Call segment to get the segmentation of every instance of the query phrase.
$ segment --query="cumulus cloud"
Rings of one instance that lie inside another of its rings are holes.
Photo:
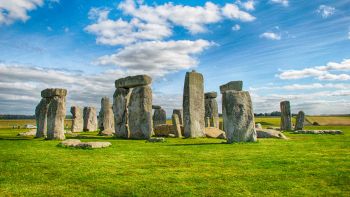
[[[282,36],[281,38],[281,35],[273,32],[265,32],[261,34],[260,37],[261,38],[263,38],[271,40],[281,40]]]
[[[324,5],[320,5],[316,11],[316,12],[322,16],[322,18],[327,18],[331,16],[335,13],[336,9],[333,7]]]
[[[7,25],[11,24],[18,20],[22,21],[23,22],[27,21],[29,19],[28,12],[34,10],[38,7],[42,6],[44,2],[42,1],[44,0],[2,0],[4,1],[0,1],[0,25],[4,24]]]
[[[234,31],[239,31],[241,29],[240,25],[237,24],[233,26],[232,29]]]
[[[272,3],[280,4],[286,7],[289,5],[289,1],[287,0],[270,0],[271,4]]]
[[[236,3],[246,10],[250,11],[255,10],[255,2],[254,0],[250,0],[243,2],[239,0],[237,1],[236,2]]]
[[[293,84],[281,86],[271,86],[257,87],[259,88],[253,87],[248,88],[253,91],[260,90],[293,90],[291,91],[298,90],[305,90],[324,89],[340,89],[345,90],[350,89],[350,84],[338,83],[329,83],[325,84],[317,83],[313,83],[309,84]]]
[[[319,80],[350,80],[350,75],[345,73],[339,74],[333,74],[329,72],[332,71],[350,71],[350,59],[344,59],[342,62],[338,63],[334,62],[330,62],[325,66],[318,66],[310,68],[306,68],[301,70],[290,70],[284,71],[277,75],[280,79],[298,79],[310,77],[313,77]]]
[[[240,10],[237,5],[233,4],[224,4],[226,5],[222,8],[222,12],[224,16],[230,19],[240,20],[241,21],[246,22],[250,22],[255,20],[256,18],[247,12]]]

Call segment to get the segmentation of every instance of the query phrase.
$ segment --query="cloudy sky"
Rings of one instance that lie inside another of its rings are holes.
[[[152,87],[154,96],[154,103],[163,106],[169,114],[173,108],[181,108],[184,77],[186,72],[194,69],[203,74],[205,79],[205,91],[219,91],[219,86],[233,80],[244,80],[244,90],[250,91],[256,112],[270,112],[279,109],[279,102],[286,99],[291,101],[292,111],[304,110],[308,114],[350,114],[350,1],[346,0],[233,0],[209,1],[197,0],[165,1],[147,0],[143,1],[90,0],[0,0],[0,114],[33,114],[36,105],[40,99],[40,90],[50,87],[60,87],[68,89],[67,107],[74,105],[99,107],[102,95],[112,97],[114,90],[114,80],[128,75],[147,74],[153,77]]]

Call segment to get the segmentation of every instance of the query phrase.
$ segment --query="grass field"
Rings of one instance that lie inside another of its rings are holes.
[[[316,122],[320,125],[322,126],[329,125],[350,125],[350,116],[308,116],[307,115],[306,120],[312,124],[312,123]]]
[[[112,143],[111,147],[97,150],[77,149],[57,147],[58,141],[50,141],[15,136],[22,130],[12,129],[0,129],[0,196],[350,196],[350,126],[309,126],[308,129],[340,129],[344,131],[345,135],[309,135],[285,133],[291,140],[261,139],[256,143],[223,144],[224,140],[214,139],[169,139],[164,143],[147,143],[143,140],[124,140],[98,136],[94,133],[84,133],[82,141],[108,141]],[[273,126],[278,126],[278,120],[268,118],[261,121]]]

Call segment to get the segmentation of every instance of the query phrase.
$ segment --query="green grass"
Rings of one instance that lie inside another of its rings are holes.
[[[18,132],[24,130],[6,129],[0,129],[0,196],[349,196],[350,190],[350,126],[310,127],[306,129],[340,129],[344,131],[345,135],[310,135],[285,133],[291,140],[261,139],[256,143],[222,144],[223,140],[215,139],[169,139],[164,143],[147,143],[143,140],[124,140],[98,136],[94,133],[84,133],[84,141],[108,141],[112,143],[111,147],[103,149],[89,150],[57,147],[58,141],[50,141],[15,136]],[[276,127],[277,120],[273,119],[263,120]]]

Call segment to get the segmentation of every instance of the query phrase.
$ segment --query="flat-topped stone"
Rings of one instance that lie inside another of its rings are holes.
[[[242,81],[232,81],[230,82],[229,82],[225,84],[220,86],[220,92],[222,93],[229,90],[240,91],[242,91],[243,83]]]
[[[139,86],[143,86],[151,84],[152,80],[152,78],[146,75],[137,75],[135,76],[130,76],[116,80],[115,83],[115,87],[118,88],[131,88]]]
[[[205,93],[205,99],[216,98],[217,96],[217,92],[209,92]]]
[[[63,140],[60,144],[59,142],[59,146],[66,147],[84,148],[89,148],[93,149],[98,148],[102,148],[107,147],[113,145],[109,142],[81,142],[80,140],[76,139],[69,139],[64,141]]]
[[[46,89],[42,91],[41,92],[41,96],[44,98],[48,98],[56,96],[65,96],[67,95],[67,91],[66,89],[54,88],[49,88],[47,89]]]
[[[152,105],[152,109],[161,109],[161,106],[157,105]]]

